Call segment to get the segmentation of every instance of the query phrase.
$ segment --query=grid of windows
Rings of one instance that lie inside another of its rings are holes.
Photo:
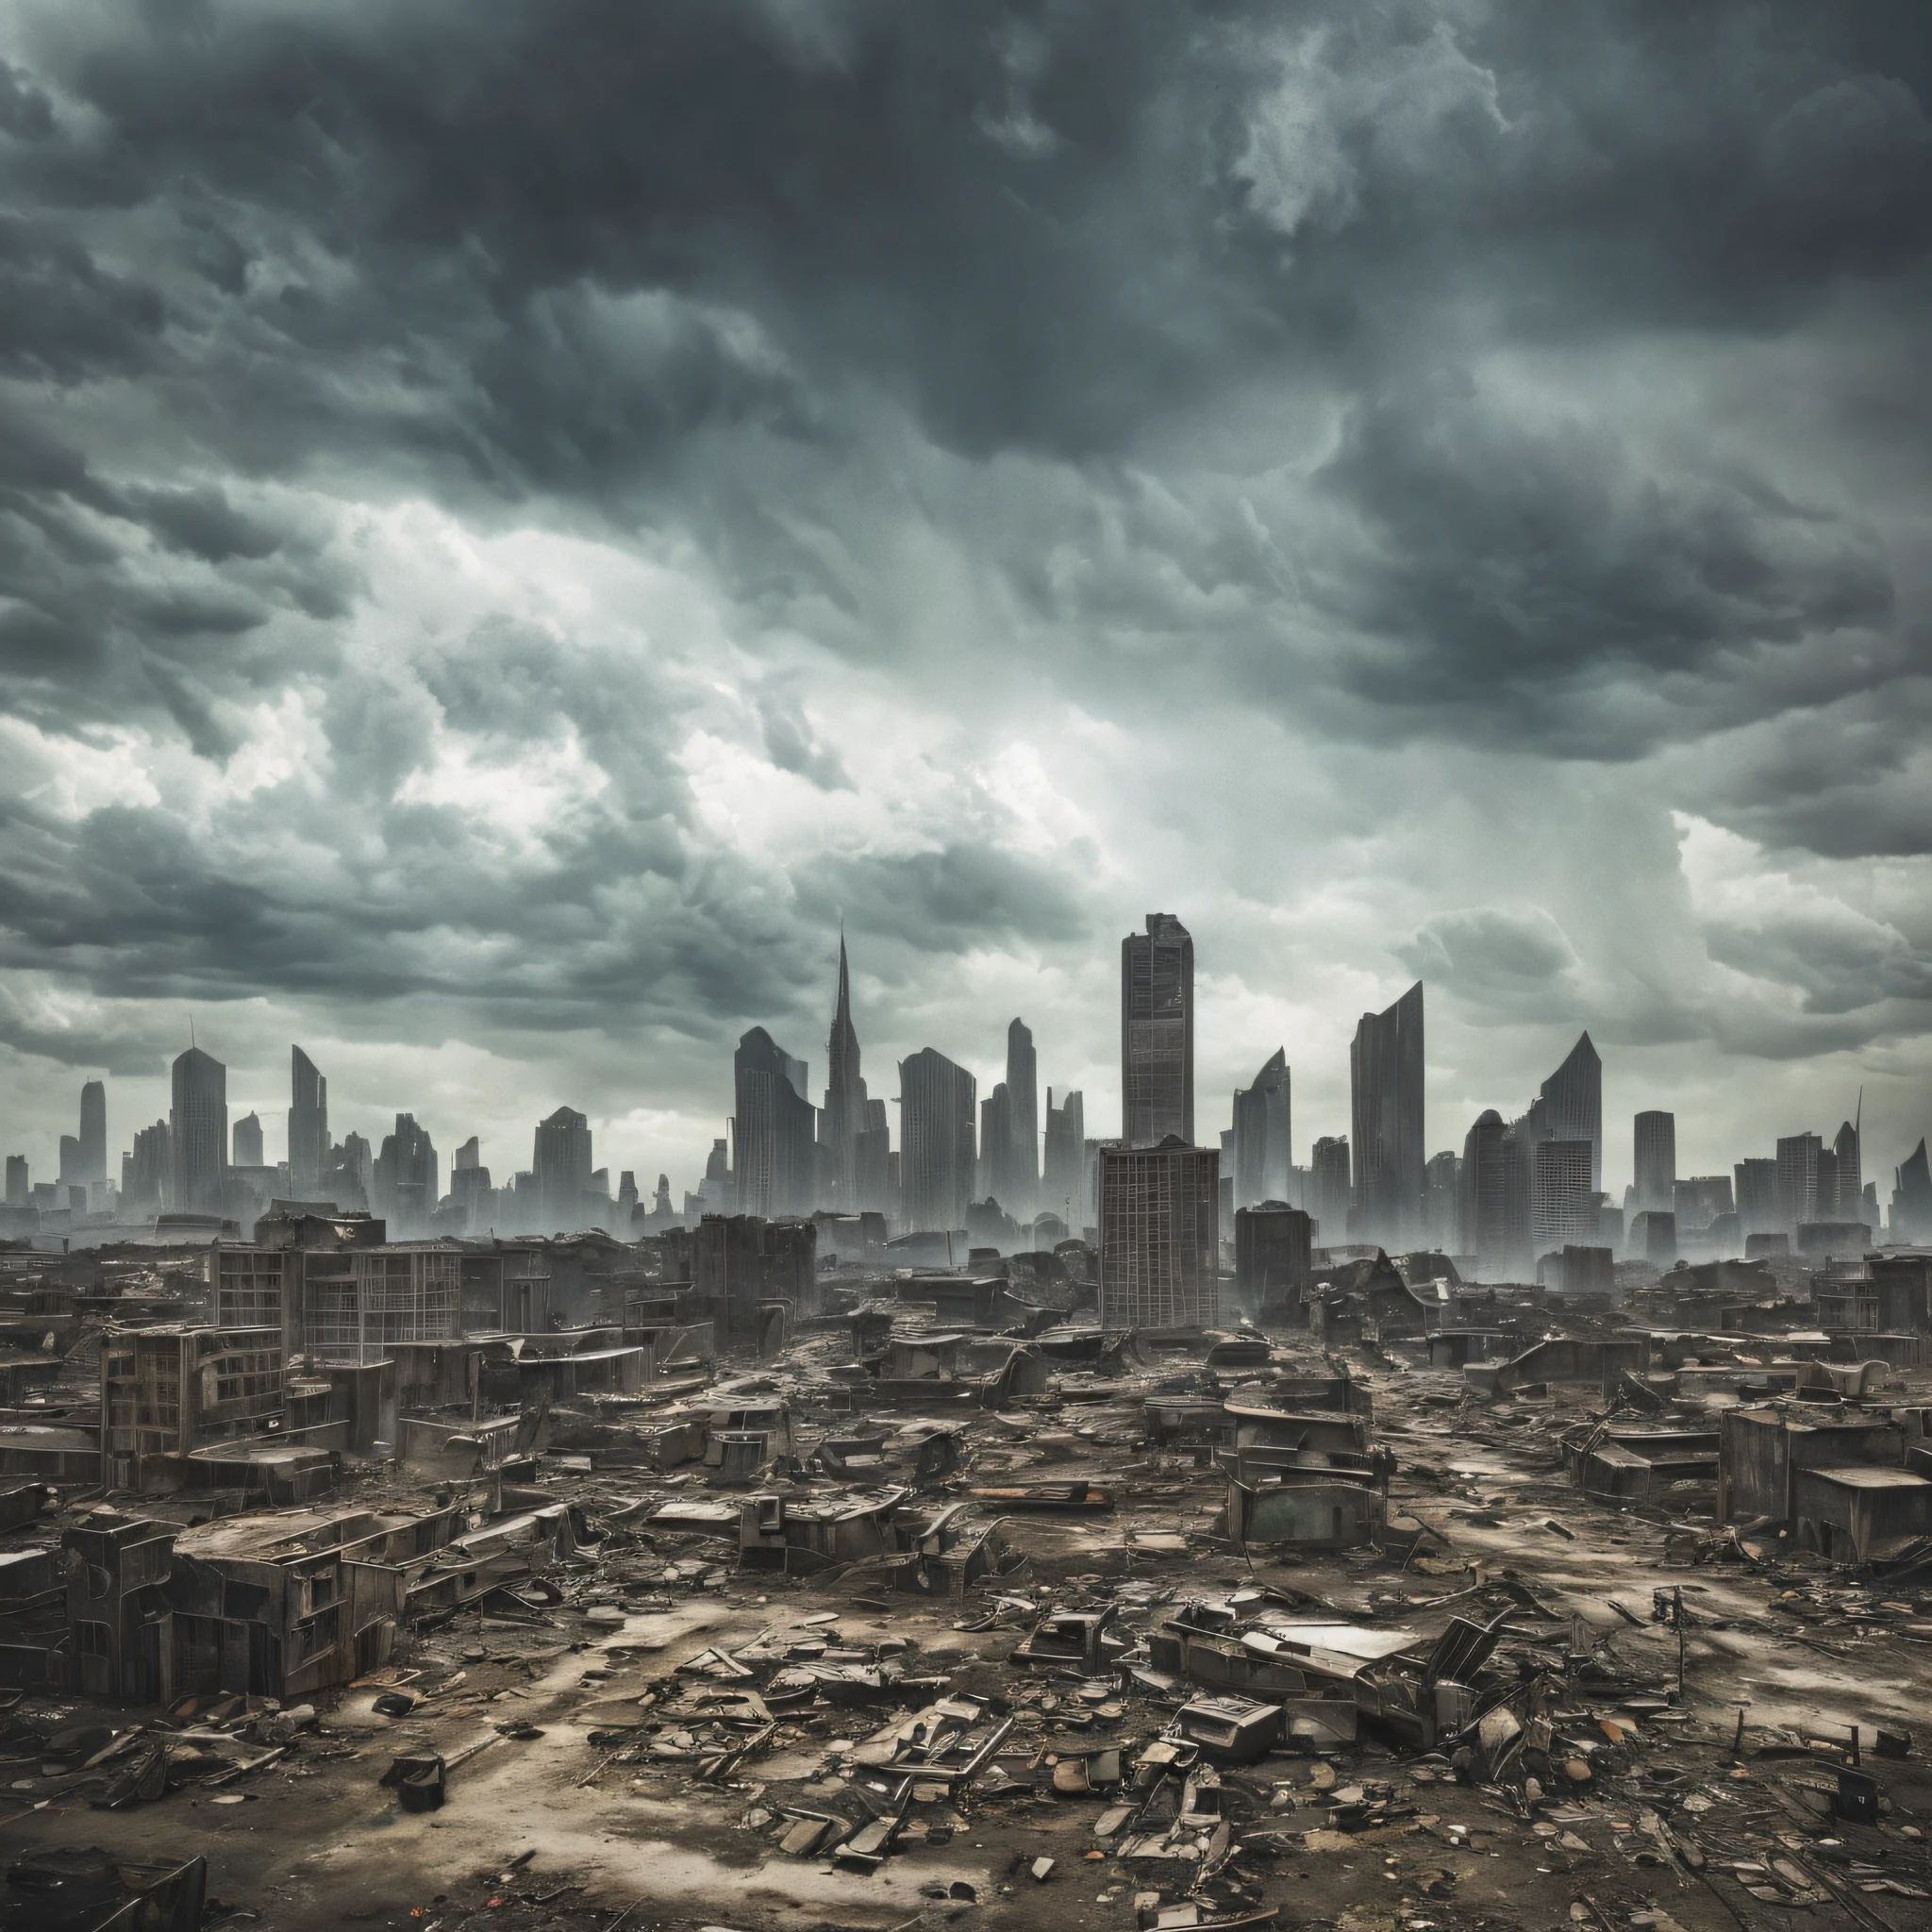
[[[1144,1150],[1108,1145],[1100,1150],[1101,1319],[1106,1328],[1212,1326],[1219,1318],[1218,1272],[1219,1151],[1172,1144]]]
[[[325,1362],[361,1363],[383,1359],[399,1342],[455,1340],[459,1335],[459,1257],[453,1252],[424,1248],[351,1250],[328,1257],[322,1267],[313,1257],[305,1272],[303,1330],[308,1349]]]

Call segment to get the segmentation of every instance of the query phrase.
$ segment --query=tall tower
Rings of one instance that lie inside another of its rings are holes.
[[[1191,1145],[1194,1139],[1193,1077],[1193,947],[1188,930],[1172,914],[1149,913],[1146,933],[1126,935],[1122,945],[1122,1074],[1124,1141],[1129,1147],[1156,1146],[1172,1134]]]
[[[1269,1200],[1287,1202],[1291,1184],[1291,1075],[1283,1049],[1277,1049],[1248,1088],[1236,1090],[1233,1109],[1233,1197],[1236,1209]]]
[[[836,1003],[827,1046],[828,1080],[824,1103],[824,1136],[833,1155],[833,1206],[847,1213],[876,1204],[860,1200],[859,1171],[859,1136],[868,1129],[867,1089],[861,1074],[861,1054],[851,1016],[848,962],[842,931],[840,941]]]
[[[81,1091],[78,1143],[78,1178],[84,1185],[107,1180],[107,1120],[105,1086],[101,1080],[85,1082]]]
[[[1420,980],[1384,1013],[1362,1015],[1351,1049],[1352,1128],[1356,1208],[1359,1224],[1350,1235],[1387,1245],[1406,1244],[1420,1232],[1424,1186],[1424,988]]]
[[[1591,1145],[1591,1191],[1601,1191],[1602,1148],[1601,1060],[1586,1029],[1562,1065],[1541,1084],[1541,1098],[1543,1104],[1542,1121],[1547,1138],[1561,1141],[1588,1141]]]
[[[1032,1033],[1017,1016],[1008,1025],[1007,1063],[1008,1129],[1009,1147],[1007,1163],[1011,1199],[1002,1194],[1002,1206],[1022,1222],[1037,1213],[1040,1177],[1037,1057]]]
[[[962,1228],[974,1180],[974,1115],[977,1086],[972,1074],[929,1047],[900,1062],[902,1215],[905,1232],[947,1231]]]
[[[810,1213],[815,1204],[811,1198],[816,1173],[815,1111],[808,1098],[808,1063],[790,1055],[761,1027],[754,1027],[741,1037],[734,1059],[737,1212],[770,1219]]]
[[[172,1205],[182,1211],[219,1214],[223,1206],[228,1135],[225,1065],[198,1047],[192,1047],[173,1062],[169,1145],[173,1162]]]
[[[326,1104],[326,1082],[302,1048],[291,1045],[291,1101],[288,1116],[288,1146],[291,1191],[296,1199],[318,1199],[323,1194],[329,1150]]]
[[[1634,1116],[1633,1205],[1636,1211],[1660,1211],[1674,1208],[1675,1174],[1674,1115],[1667,1111],[1650,1110]]]

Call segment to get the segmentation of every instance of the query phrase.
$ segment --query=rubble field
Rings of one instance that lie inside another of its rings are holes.
[[[42,1485],[11,1510],[0,1564],[55,1553],[73,1580],[91,1548],[139,1549],[156,1521],[172,1532],[176,1656],[206,1575],[245,1591],[242,1562],[393,1582],[400,1607],[379,1662],[298,1696],[212,1689],[117,1703],[43,1680],[0,1691],[8,1861],[0,1926],[737,1928],[1333,1926],[1354,1932],[1922,1925],[1932,1920],[1932,1542],[1896,1535],[1860,1560],[1811,1548],[1793,1524],[1719,1519],[1718,1412],[1769,1414],[1807,1374],[1760,1399],[1732,1350],[1729,1387],[1698,1379],[1724,1352],[1538,1382],[1434,1365],[1427,1338],[1317,1342],[1305,1328],[1038,1343],[906,1332],[872,1311],[794,1334],[778,1357],[551,1406],[521,1443],[475,1431],[475,1466],[427,1478],[392,1461],[344,1461],[334,1492],[297,1510],[225,1512]],[[1812,1402],[1818,1423],[1921,1431],[1914,1371],[1875,1363]],[[244,1628],[226,1594],[211,1630]]]

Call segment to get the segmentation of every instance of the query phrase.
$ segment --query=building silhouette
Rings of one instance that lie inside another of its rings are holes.
[[[1531,1211],[1531,1249],[1536,1260],[1568,1246],[1590,1247],[1596,1245],[1598,1223],[1596,1191],[1591,1185],[1592,1144],[1578,1138],[1540,1141],[1534,1146]]]
[[[1006,1087],[1008,1113],[1003,1178],[1006,1190],[998,1195],[1007,1209],[1022,1220],[1030,1220],[1039,1210],[1040,1176],[1040,1130],[1037,1057],[1032,1033],[1017,1016],[1008,1024]]]
[[[1777,1214],[1779,1230],[1793,1234],[1800,1224],[1822,1220],[1819,1208],[1821,1168],[1825,1152],[1821,1136],[1807,1132],[1778,1139],[1776,1145]],[[1836,1201],[1835,1170],[1831,1175],[1834,1205]]]
[[[439,1157],[430,1138],[409,1113],[397,1113],[393,1132],[385,1138],[372,1164],[371,1180],[374,1211],[388,1223],[391,1235],[422,1233],[441,1196]]]
[[[233,1166],[238,1167],[260,1168],[263,1164],[263,1131],[258,1115],[253,1110],[234,1122],[232,1131]]]
[[[1049,1088],[1046,1100],[1042,1208],[1062,1217],[1074,1234],[1091,1222],[1092,1208],[1087,1182],[1083,1095],[1078,1090],[1066,1091],[1057,1108]]]
[[[1346,1137],[1324,1137],[1317,1140],[1311,1151],[1308,1188],[1308,1209],[1316,1224],[1316,1239],[1329,1247],[1344,1245],[1348,1238],[1348,1224],[1353,1192],[1349,1141]]]
[[[329,1151],[325,1080],[301,1047],[291,1045],[291,1095],[287,1123],[291,1192],[296,1199],[325,1199],[325,1178]]]
[[[1890,1233],[1893,1243],[1917,1244],[1932,1243],[1932,1171],[1928,1171],[1927,1145],[1923,1136],[1912,1153],[1895,1172],[1890,1207]]]
[[[1859,1126],[1850,1121],[1841,1124],[1832,1148],[1836,1172],[1836,1195],[1831,1213],[1820,1217],[1852,1224],[1867,1217],[1864,1196]]]
[[[25,1156],[8,1155],[5,1164],[6,1204],[9,1208],[25,1208],[31,1202],[31,1188],[29,1164]]]
[[[1219,1321],[1219,1149],[1192,1147],[1175,1134],[1151,1149],[1103,1144],[1099,1163],[1099,1222],[1100,1317],[1103,1329],[1213,1327]]]
[[[1149,913],[1145,934],[1128,934],[1122,944],[1122,1081],[1124,1140],[1129,1146],[1154,1146],[1172,1135],[1191,1145],[1194,1138],[1193,1074],[1193,950],[1191,935],[1172,914]]]
[[[1445,1253],[1456,1250],[1460,1222],[1460,1158],[1452,1150],[1444,1150],[1430,1158],[1424,1168],[1424,1235],[1428,1247]]]
[[[1285,1203],[1291,1192],[1291,1074],[1283,1049],[1277,1049],[1246,1089],[1236,1089],[1233,1105],[1232,1198],[1235,1210],[1267,1200]]]
[[[1351,1046],[1352,1128],[1355,1184],[1350,1237],[1391,1247],[1408,1245],[1421,1225],[1424,1187],[1424,989],[1420,980],[1383,1013],[1362,1015]]]
[[[198,1047],[192,1047],[175,1059],[172,1070],[172,1098],[168,1140],[173,1168],[169,1206],[176,1211],[220,1215],[224,1205],[228,1133],[225,1065]]]
[[[877,1204],[861,1201],[866,1190],[860,1174],[866,1158],[860,1141],[871,1126],[869,1101],[861,1069],[861,1052],[851,1014],[848,958],[842,932],[840,941],[835,1008],[827,1041],[827,1084],[819,1125],[824,1143],[830,1151],[826,1206],[848,1214]]]
[[[81,1088],[76,1180],[84,1185],[96,1185],[108,1179],[108,1136],[105,1083],[99,1080],[90,1080]]]
[[[159,1120],[151,1126],[135,1131],[131,1150],[123,1156],[120,1191],[123,1214],[158,1212],[169,1206],[173,1175],[168,1124]]]
[[[1675,1177],[1674,1115],[1669,1111],[1652,1110],[1638,1113],[1634,1118],[1634,1150],[1632,1207],[1634,1211],[1656,1211],[1673,1207]]]
[[[1755,1234],[1782,1232],[1780,1222],[1778,1163],[1774,1158],[1750,1158],[1734,1164],[1735,1196],[1740,1240]]]
[[[1526,1231],[1516,1228],[1512,1213],[1512,1170],[1516,1161],[1507,1127],[1495,1108],[1485,1110],[1466,1134],[1459,1170],[1458,1251],[1474,1257],[1477,1278],[1488,1282],[1520,1277],[1526,1266]]]
[[[733,1123],[736,1210],[768,1220],[810,1213],[817,1172],[815,1111],[808,1099],[808,1065],[782,1049],[763,1027],[754,1027],[741,1037],[734,1059],[736,1110]]]
[[[559,1107],[535,1129],[531,1173],[537,1189],[541,1232],[575,1231],[583,1225],[585,1196],[591,1190],[593,1159],[592,1134],[586,1116],[567,1107]]]
[[[1587,1141],[1591,1148],[1591,1191],[1601,1191],[1602,1145],[1601,1061],[1587,1030],[1581,1034],[1565,1061],[1542,1084],[1531,1111],[1537,1123],[1536,1140]]]
[[[902,1219],[905,1233],[963,1231],[975,1176],[974,1141],[975,1082],[972,1074],[928,1047],[900,1062]]]

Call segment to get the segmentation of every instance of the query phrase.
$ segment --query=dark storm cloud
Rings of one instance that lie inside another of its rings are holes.
[[[976,946],[1025,955],[1091,941],[1105,855],[1075,840],[1017,853],[964,779],[949,824],[856,821],[879,750],[823,692],[842,671],[899,689],[908,740],[952,725],[960,762],[1049,686],[1217,777],[1216,707],[1267,713],[1291,736],[1629,761],[1696,744],[1674,781],[1709,820],[1841,858],[1924,853],[1924,593],[1908,566],[1924,425],[1899,426],[1895,342],[1924,340],[1932,232],[1932,40],[1920,7],[1274,4],[905,6],[890,0],[543,0],[60,3],[21,10],[0,81],[0,709],[63,747],[125,728],[191,758],[154,795],[76,816],[29,786],[0,823],[0,958],[116,995],[416,1002],[425,1036],[467,1012],[506,1038],[591,1028],[728,1038],[743,1016],[798,1012],[839,912],[919,968]],[[1511,1014],[1558,1010],[1587,949],[1574,924],[1452,884],[1446,912],[1403,918],[1409,964]],[[1760,932],[1715,920],[1709,943],[1828,1014],[1925,994],[1917,948],[1809,908]],[[509,528],[587,546],[542,568],[570,579],[602,545],[698,584],[728,648],[684,607],[612,637],[631,579],[532,609],[491,541]],[[1801,421],[1768,354],[1787,342],[1837,372]],[[1231,808],[1201,860],[1237,873],[1274,829]],[[381,564],[406,505],[429,505],[418,570]]]

